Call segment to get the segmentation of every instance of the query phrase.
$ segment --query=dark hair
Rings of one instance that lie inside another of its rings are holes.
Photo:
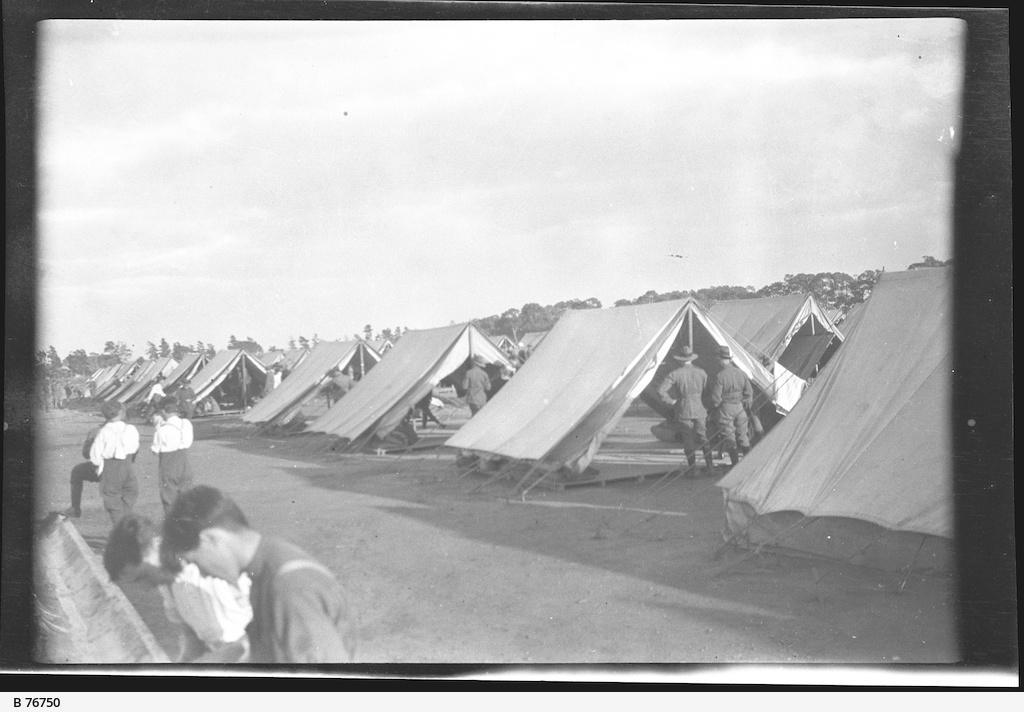
[[[103,557],[104,566],[113,582],[118,579],[126,566],[138,566],[142,561],[143,551],[149,546],[158,533],[153,521],[141,515],[129,513],[119,520],[109,535]]]
[[[119,402],[112,400],[106,401],[101,405],[100,410],[106,420],[111,420],[121,412],[122,406]]]
[[[200,485],[181,493],[177,498],[166,516],[163,526],[163,539],[161,545],[161,560],[176,558],[178,554],[196,549],[199,545],[200,534],[203,530],[214,527],[235,531],[250,528],[244,515],[236,504],[219,490],[210,486]]]
[[[161,411],[172,413],[179,413],[179,406],[177,398],[174,396],[166,396],[159,401],[159,407]]]

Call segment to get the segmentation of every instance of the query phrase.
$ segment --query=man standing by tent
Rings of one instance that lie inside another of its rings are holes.
[[[191,386],[190,382],[186,381],[176,389],[175,394],[178,406],[178,412],[186,419],[190,420],[194,416],[196,395],[194,390]]]
[[[680,366],[669,373],[663,380],[658,389],[658,397],[673,409],[675,430],[682,442],[688,465],[687,473],[693,473],[696,466],[696,451],[698,447],[702,450],[708,475],[713,474],[713,462],[711,450],[708,443],[705,424],[707,413],[702,400],[708,378],[705,371],[692,362],[698,358],[690,346],[684,346],[680,355],[673,355],[674,359],[681,362]]]
[[[733,363],[729,346],[719,346],[718,353],[722,368],[712,377],[709,389],[709,402],[716,412],[716,421],[724,448],[728,451],[731,464],[735,466],[739,460],[739,453],[747,454],[750,446],[747,411],[752,407],[753,391],[750,379]]]
[[[485,363],[481,357],[474,356],[470,367],[463,378],[462,387],[465,392],[465,399],[471,409],[471,417],[477,413],[487,402],[488,394],[491,390],[491,381],[483,367]]]
[[[147,405],[153,408],[158,408],[161,400],[166,397],[163,387],[164,376],[162,374],[157,376],[147,396],[146,401]]]

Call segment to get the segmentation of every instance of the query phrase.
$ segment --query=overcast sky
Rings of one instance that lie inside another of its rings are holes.
[[[141,354],[147,341],[206,341],[224,349],[230,334],[281,347],[292,337],[342,338],[372,326],[427,328],[501,312],[509,307],[595,296],[606,305],[644,293],[733,283],[759,287],[796,272],[901,270],[924,255],[950,258],[953,167],[959,127],[962,25],[941,20],[497,22],[264,22],[50,21],[41,28],[39,165],[40,345],[100,352],[106,340],[124,340]]]

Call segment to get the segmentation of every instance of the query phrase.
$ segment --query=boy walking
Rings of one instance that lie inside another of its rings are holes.
[[[188,455],[188,451],[193,442],[193,428],[190,421],[180,417],[178,401],[174,396],[167,396],[158,403],[159,412],[162,417],[155,428],[151,450],[158,455],[158,468],[160,495],[165,513],[169,510],[179,493],[192,487],[194,479]]]
[[[82,485],[84,481],[99,481],[104,507],[114,524],[125,514],[131,511],[138,498],[138,483],[133,471],[133,464],[139,448],[139,435],[137,429],[124,421],[125,407],[116,401],[106,401],[100,408],[106,421],[96,434],[88,450],[89,463],[82,463],[72,470],[72,507],[64,513],[78,518],[81,514],[81,501]]]

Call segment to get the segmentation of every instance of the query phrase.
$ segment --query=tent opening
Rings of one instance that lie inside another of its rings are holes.
[[[653,379],[641,394],[640,399],[665,419],[669,419],[673,416],[672,409],[658,397],[658,389],[665,377],[681,364],[671,356],[681,353],[683,347],[689,344],[692,334],[692,349],[698,356],[694,363],[706,372],[709,380],[723,368],[717,356],[719,344],[699,319],[694,319],[691,312],[672,345],[665,360],[659,364]],[[754,412],[760,420],[765,433],[784,417],[778,413],[769,394],[752,381]],[[654,434],[662,440],[663,429]],[[707,431],[709,439],[713,438],[712,428]],[[704,403],[705,407],[710,407],[706,399]]]

